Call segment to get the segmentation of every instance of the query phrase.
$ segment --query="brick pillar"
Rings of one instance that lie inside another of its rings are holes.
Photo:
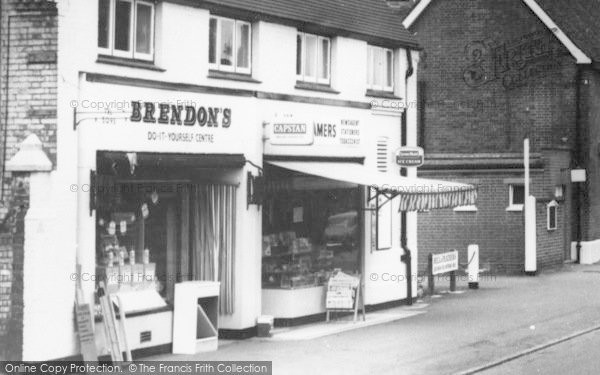
[[[7,305],[8,314],[5,325],[6,329],[5,336],[1,341],[5,343],[4,351],[7,359],[14,360],[20,360],[23,352],[23,286],[24,243],[25,225],[24,221],[29,205],[29,173],[14,173],[12,183],[12,198],[10,203],[11,213],[4,227],[10,232],[4,234],[6,253],[8,260],[12,257],[8,274],[9,280],[4,287],[0,289],[0,300]]]

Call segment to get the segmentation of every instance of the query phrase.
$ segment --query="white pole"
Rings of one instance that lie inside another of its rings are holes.
[[[468,272],[468,285],[470,289],[478,289],[479,285],[479,246],[476,244],[468,245],[468,264],[467,268]]]
[[[535,275],[537,270],[536,227],[536,197],[530,196],[525,199],[525,273],[529,275]]]
[[[530,154],[529,139],[525,137],[524,142],[524,169],[525,173],[524,178],[524,184],[525,200],[530,194],[529,184],[530,180]]]

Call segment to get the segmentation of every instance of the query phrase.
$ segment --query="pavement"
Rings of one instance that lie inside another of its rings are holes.
[[[273,374],[329,374],[476,374],[524,373],[563,374],[569,371],[565,359],[570,358],[583,363],[579,374],[597,373],[589,363],[598,363],[600,319],[600,265],[581,265],[567,264],[559,270],[533,276],[485,276],[480,282],[480,290],[469,290],[465,282],[458,281],[458,293],[446,293],[444,282],[435,283],[438,296],[427,296],[412,307],[401,307],[399,311],[420,311],[425,313],[407,314],[403,318],[346,331],[329,334],[309,339],[271,340],[256,338],[240,341],[223,342],[218,351],[190,356],[176,355],[154,356],[150,360],[260,360],[273,361]],[[563,353],[563,362],[552,354],[557,351]],[[558,366],[550,366],[540,362],[557,362]]]

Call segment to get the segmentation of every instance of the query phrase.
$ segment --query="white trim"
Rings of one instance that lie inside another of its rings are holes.
[[[456,212],[477,212],[478,210],[477,206],[475,205],[467,205],[465,206],[459,206],[454,208],[453,211]]]
[[[575,44],[558,26],[549,16],[537,3],[535,0],[522,0],[530,9],[560,41],[575,59],[578,64],[591,64],[592,60],[580,49]],[[421,0],[402,22],[403,26],[407,29],[409,29],[426,8],[433,0]]]
[[[539,6],[535,0],[522,0],[532,11],[548,28],[570,52],[578,64],[591,64],[591,59],[571,41],[571,40],[554,22],[543,9]]]
[[[522,204],[518,204],[520,205],[511,205],[508,207],[506,209],[507,212],[522,212],[523,210],[524,205]]]
[[[402,22],[403,26],[407,29],[411,27],[412,25],[416,20],[422,13],[431,2],[433,0],[421,0]]]

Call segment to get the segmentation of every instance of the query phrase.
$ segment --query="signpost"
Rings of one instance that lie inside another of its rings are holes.
[[[403,146],[397,150],[395,156],[397,164],[402,167],[418,167],[423,165],[424,161],[424,152],[422,148],[418,147]]]
[[[458,250],[454,250],[449,252],[437,254],[429,254],[429,264],[428,268],[429,272],[428,279],[428,283],[430,294],[434,295],[434,286],[435,288],[434,276],[437,275],[449,272],[450,274],[450,291],[456,291],[456,272],[458,269]]]

